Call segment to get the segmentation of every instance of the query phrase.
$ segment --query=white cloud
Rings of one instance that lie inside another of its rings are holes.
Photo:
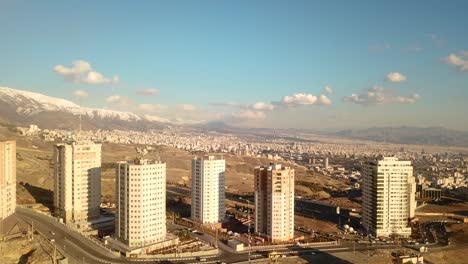
[[[183,110],[186,111],[195,111],[196,109],[197,108],[193,105],[189,104],[179,104],[178,107]]]
[[[326,105],[331,105],[332,103],[332,102],[328,97],[324,95],[320,95],[318,98],[317,104]]]
[[[309,94],[301,93],[297,93],[299,94],[294,94],[290,96],[284,96],[282,100],[282,103],[285,105],[292,105],[290,106],[299,105],[313,105],[317,101],[317,97],[313,95]]]
[[[407,77],[401,73],[397,72],[391,72],[386,76],[386,80],[390,82],[402,82],[407,80]]]
[[[330,99],[326,96],[325,95],[321,95],[318,97],[312,94],[298,93],[299,94],[295,94],[288,96],[284,96],[281,103],[285,106],[296,107],[294,106],[309,105],[329,105],[332,103]]]
[[[77,60],[73,62],[72,61],[73,67],[69,68],[68,68],[62,65],[57,65],[54,67],[54,71],[55,71],[59,74],[66,76],[71,75],[76,75],[88,72],[92,70],[92,69],[91,65],[87,62],[82,60]]]
[[[166,118],[154,115],[144,115],[145,119],[149,120],[147,121],[159,122],[166,123],[170,123],[170,120]]]
[[[275,106],[273,104],[269,103],[262,102],[258,102],[251,104],[246,103],[228,102],[223,102],[219,103],[212,103],[211,105],[215,106],[228,107],[236,107],[242,109],[249,110],[247,109],[254,110],[269,111],[274,110]]]
[[[175,124],[187,124],[191,125],[196,124],[200,124],[206,122],[206,120],[200,120],[186,119],[177,117],[177,118],[172,119],[171,122]]]
[[[88,92],[83,90],[75,90],[73,93],[74,96],[79,97],[83,97],[81,98],[87,97],[89,96]]]
[[[233,115],[231,116],[237,119],[263,119],[266,117],[265,113],[260,111],[244,110],[240,110],[239,112],[231,114]]]
[[[72,67],[67,67],[63,65],[57,65],[53,67],[54,72],[63,78],[67,81],[70,81],[75,83],[94,84],[110,84],[119,82],[119,77],[116,75],[112,77],[106,77],[102,74],[94,70],[93,69],[90,63],[82,60],[77,60],[72,62]]]
[[[331,87],[328,86],[324,87],[323,92],[323,93],[328,94],[332,94],[333,93],[333,89]]]
[[[145,89],[141,89],[136,92],[138,93],[136,94],[145,96],[154,95],[158,95],[159,93],[159,89],[153,88],[147,88]]]
[[[257,102],[253,104],[250,107],[255,110],[270,110],[268,111],[274,110],[274,106],[272,104],[268,103],[261,102]]]
[[[460,72],[467,72],[468,70],[468,52],[464,51],[457,55],[452,53],[448,55],[448,56],[444,58],[445,63],[456,66]]]
[[[397,96],[392,99],[394,103],[407,104],[413,104],[417,102],[420,98],[420,95],[418,94],[411,94],[413,95],[405,96]]]
[[[160,112],[168,109],[168,106],[159,104],[139,104],[138,107],[138,109],[143,111],[150,112]]]
[[[126,97],[118,95],[112,95],[106,98],[106,101],[108,104],[112,104],[120,106],[128,106],[130,103],[130,99]]]
[[[84,79],[82,79],[83,84],[84,83],[93,84],[103,84],[118,83],[119,79],[119,77],[117,76],[113,76],[112,78],[108,78],[101,74],[101,73],[94,71],[89,71]]]
[[[417,94],[408,95],[406,96],[394,95],[386,91],[384,87],[380,86],[375,86],[360,93],[358,94],[352,94],[343,98],[343,101],[362,105],[367,106],[373,105],[392,104],[413,104],[417,102],[421,97]]]

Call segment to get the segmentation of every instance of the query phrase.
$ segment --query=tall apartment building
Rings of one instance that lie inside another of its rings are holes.
[[[143,159],[137,159],[133,161],[122,161],[117,163],[116,170],[116,204],[115,233],[115,238],[122,243],[131,248],[140,247],[145,247],[165,240],[166,236],[166,164],[162,162]]]
[[[254,169],[255,201],[255,232],[265,236],[272,242],[280,242],[290,240],[294,238],[294,180],[295,174],[294,169],[277,164],[271,164],[267,166],[257,167]]]
[[[415,179],[413,176],[413,168],[410,161],[401,161],[393,157],[385,157],[380,159],[366,162],[363,167],[363,181],[362,185],[363,199],[363,225],[369,234],[376,236],[388,236],[392,235],[407,236],[411,236],[411,229],[408,225],[409,219],[414,216],[415,202]]]
[[[100,214],[101,192],[101,144],[96,144],[90,141],[78,141],[74,142],[61,143],[54,146],[54,204],[57,216],[63,219],[64,223],[84,223],[99,218]]]
[[[191,219],[203,224],[212,224],[220,222],[225,218],[225,161],[222,157],[206,156],[192,159],[192,191],[191,195],[192,199],[191,212]]]
[[[416,183],[416,179],[414,176],[410,176],[408,179],[408,189],[409,209],[409,218],[412,219],[415,217],[415,212],[417,204],[416,199],[416,188],[417,184]]]
[[[6,218],[11,215],[15,212],[16,202],[16,141],[6,141],[4,142],[0,142],[0,221]]]

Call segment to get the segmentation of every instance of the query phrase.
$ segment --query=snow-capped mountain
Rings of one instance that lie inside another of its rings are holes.
[[[5,101],[18,106],[17,113],[23,115],[32,115],[46,111],[64,111],[69,112],[75,115],[86,115],[90,117],[107,118],[116,118],[127,121],[131,121],[142,120],[138,115],[128,112],[82,107],[70,101],[64,99],[56,98],[37,93],[4,87],[0,87],[0,100]]]
[[[65,128],[70,129],[76,126],[76,122],[81,114],[84,127],[95,128],[105,128],[109,129],[116,128],[136,128],[147,127],[155,124],[144,124],[147,123],[157,123],[152,120],[148,120],[130,112],[117,111],[113,110],[82,107],[70,101],[64,99],[51,97],[38,93],[14,89],[6,87],[0,87],[0,119],[10,123],[21,124],[29,124],[33,123],[41,126],[45,128]]]

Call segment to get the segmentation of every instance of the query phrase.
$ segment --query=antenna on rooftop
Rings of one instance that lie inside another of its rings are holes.
[[[155,160],[159,161],[160,159],[160,149],[158,146],[154,147],[150,146],[146,146],[142,147],[135,147],[136,155],[136,159],[142,159],[149,153],[154,152],[156,157],[155,156]]]
[[[135,147],[136,155],[137,153],[136,158],[139,159],[143,158],[148,152],[148,150],[146,146],[144,147]]]

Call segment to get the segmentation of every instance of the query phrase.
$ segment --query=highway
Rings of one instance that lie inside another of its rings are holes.
[[[161,262],[166,263],[199,263],[195,257],[177,258],[170,258],[164,261],[161,259],[130,259],[115,255],[108,250],[64,225],[58,222],[54,218],[38,213],[26,208],[17,207],[16,214],[18,217],[28,223],[33,223],[35,229],[49,240],[53,238],[58,251],[78,263],[94,263],[98,264],[125,263],[156,263]],[[205,263],[215,263],[219,262],[234,263],[248,260],[248,252],[239,253],[235,252],[225,244],[218,242],[212,237],[206,234],[198,234],[191,233],[192,236],[209,243],[218,245],[221,252],[220,256],[215,256],[201,257],[206,259]],[[345,241],[341,245],[320,247],[321,248],[303,248],[295,246],[274,250],[278,253],[288,255],[306,255],[316,253],[321,251],[333,253],[338,252],[353,251],[353,243]],[[354,250],[359,251],[365,251],[369,249],[387,248],[388,249],[395,248],[395,245],[376,245],[354,244]],[[251,259],[267,258],[269,252],[265,250],[263,253],[251,252]]]
[[[112,253],[81,235],[58,222],[53,218],[34,212],[29,209],[18,207],[15,214],[21,219],[28,223],[33,223],[35,229],[42,234],[48,239],[53,239],[58,251],[62,253],[67,257],[72,259],[80,263],[105,263],[109,264],[116,263],[156,263],[160,260],[150,259],[130,259],[114,255]],[[188,258],[166,259],[171,263],[188,263],[191,261],[195,261],[195,257],[186,257]],[[216,257],[205,257],[210,261],[216,262]],[[51,231],[55,233],[53,236]]]
[[[340,217],[342,221],[350,221],[349,223],[354,226],[359,226],[359,220],[353,217],[349,217],[352,210],[345,208],[340,208],[340,215],[337,214],[337,206],[317,201],[299,198],[295,198],[295,214],[303,216],[310,218],[320,219],[325,221],[329,221],[337,223],[339,222],[338,218]],[[167,185],[166,190],[171,193],[177,195],[188,197],[190,197],[191,193],[190,188],[171,185]],[[250,199],[252,203],[254,203],[252,196],[244,196],[233,193],[226,193],[226,199],[245,204],[245,199]]]

